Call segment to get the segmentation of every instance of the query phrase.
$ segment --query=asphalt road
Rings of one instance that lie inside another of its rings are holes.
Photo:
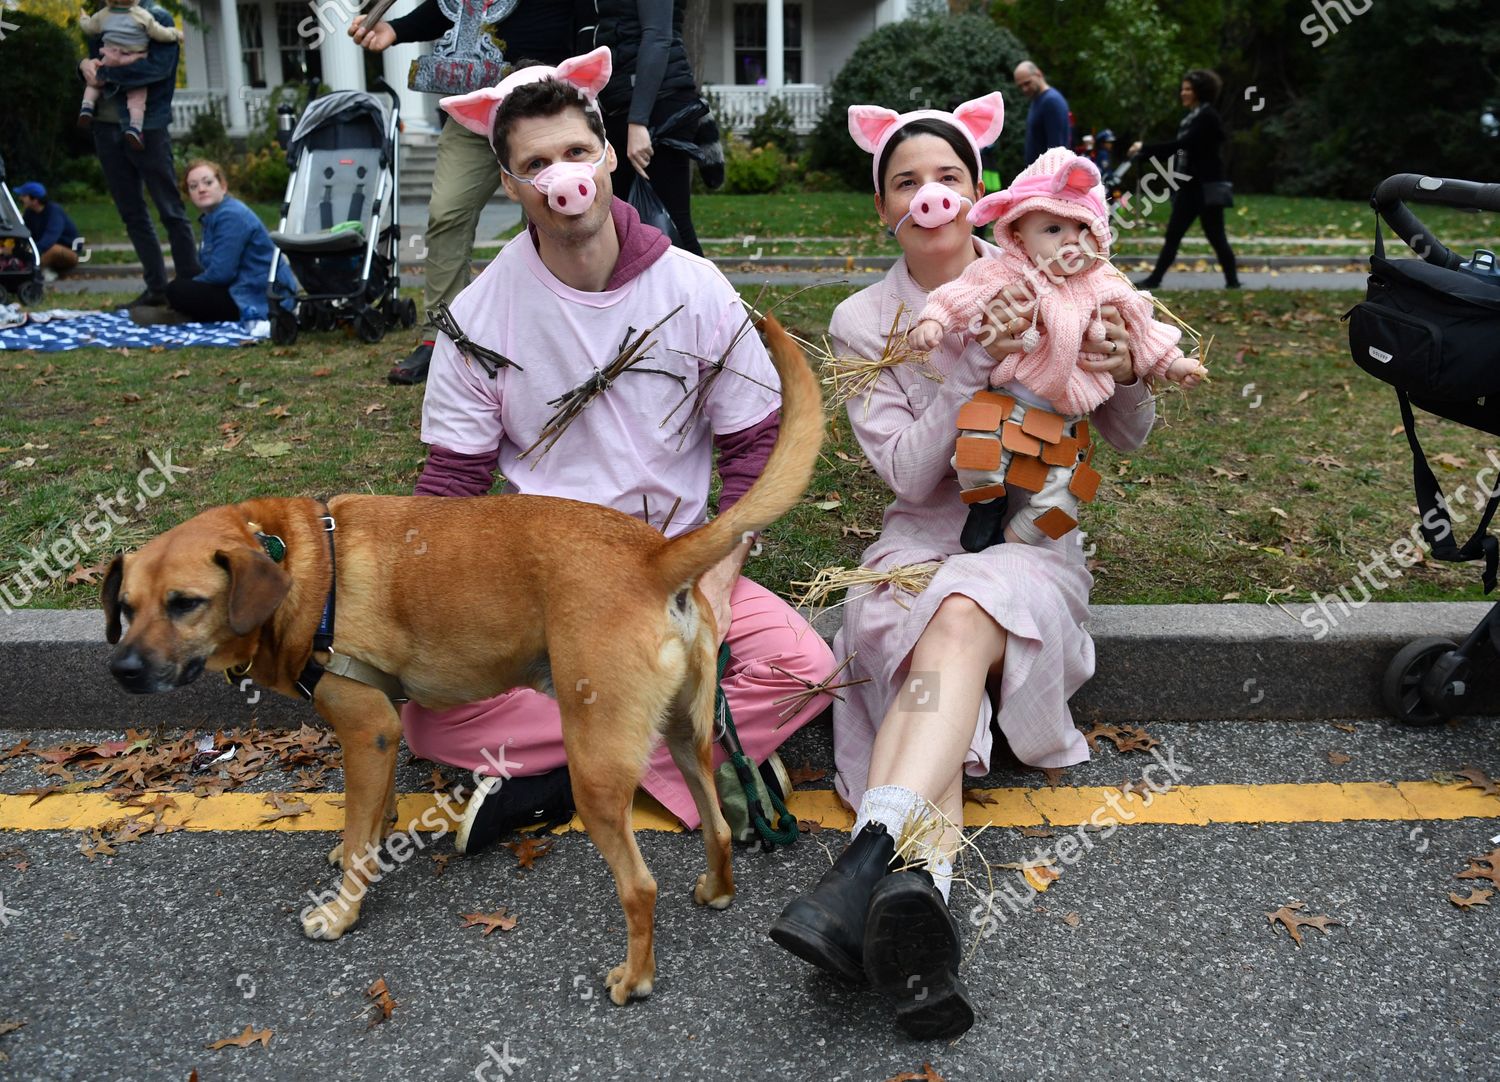
[[[737,901],[723,913],[697,909],[688,895],[704,859],[697,836],[642,831],[639,844],[659,884],[656,993],[622,1009],[607,1002],[601,976],[624,956],[623,924],[607,870],[583,835],[567,834],[528,871],[505,849],[454,859],[439,876],[431,854],[452,852],[446,838],[390,873],[369,895],[359,927],[334,944],[305,940],[297,920],[308,894],[336,883],[324,859],[333,834],[256,830],[165,834],[89,862],[74,831],[0,831],[0,1020],[26,1023],[0,1038],[0,1077],[33,1080],[198,1079],[843,1079],[878,1082],[931,1066],[942,1079],[1495,1078],[1500,993],[1494,961],[1500,905],[1459,910],[1445,895],[1488,883],[1453,877],[1500,836],[1500,806],[1468,819],[1277,823],[1285,789],[1264,792],[1264,822],[1125,826],[1098,840],[1048,888],[986,926],[976,893],[957,886],[953,906],[973,945],[964,973],[984,1016],[956,1043],[911,1041],[892,1027],[888,1003],[804,966],[764,936],[781,905],[820,876],[846,836],[827,829],[776,853],[736,852]],[[1362,720],[1349,733],[1329,723],[1165,723],[1147,727],[1191,773],[1187,786],[1454,779],[1451,772],[1473,765],[1500,775],[1496,719],[1471,719],[1439,731],[1414,731]],[[1121,755],[1106,745],[1093,762],[1070,770],[1059,785],[1112,786],[1142,775],[1143,754]],[[1035,858],[1055,841],[991,827],[975,840],[990,864]],[[1267,924],[1266,913],[1297,900],[1339,922],[1325,934],[1306,928],[1301,948]],[[458,915],[505,907],[519,922],[485,938]],[[1039,788],[1041,777],[1006,762],[976,785]],[[790,760],[827,764],[827,731],[797,736]],[[26,735],[36,745],[120,735],[94,731],[0,734],[0,750]],[[24,757],[0,774],[0,791],[12,794],[41,780]],[[398,1006],[377,1026],[364,990],[383,977]],[[206,1049],[249,1026],[272,1031],[269,1047]],[[978,884],[1020,881],[971,857],[968,874]],[[430,766],[405,762],[397,787],[418,792]],[[287,776],[257,778],[252,790],[286,789]]]

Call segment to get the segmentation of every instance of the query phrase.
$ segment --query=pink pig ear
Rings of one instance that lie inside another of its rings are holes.
[[[954,112],[955,117],[972,133],[980,147],[987,147],[1000,135],[1004,124],[1004,103],[1000,92],[992,92],[982,97],[966,102],[957,107]]]
[[[1102,183],[1100,174],[1095,164],[1085,158],[1077,157],[1067,163],[1055,176],[1052,185],[1054,192],[1068,191],[1076,195],[1083,195]]]
[[[967,216],[968,221],[976,227],[985,225],[998,219],[1015,200],[1009,190],[1003,190],[985,196],[976,202],[970,210]]]
[[[882,138],[899,121],[899,115],[893,111],[882,107],[870,105],[851,105],[848,110],[848,125],[851,136],[856,144],[863,150],[871,154],[875,154]]]
[[[463,95],[442,97],[439,103],[441,108],[463,127],[489,139],[492,134],[493,118],[503,96],[497,87],[489,87]]]
[[[612,57],[608,47],[601,46],[588,53],[565,60],[556,68],[556,76],[581,88],[591,97],[597,98],[609,81],[612,71]]]

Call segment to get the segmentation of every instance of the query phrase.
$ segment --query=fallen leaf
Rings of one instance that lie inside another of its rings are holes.
[[[1075,912],[1070,912],[1062,918],[1063,922],[1069,926],[1076,928],[1081,925],[1081,917]]]
[[[295,817],[311,811],[310,805],[298,800],[288,800],[279,793],[269,793],[265,798],[264,802],[273,806],[275,811],[262,815],[260,822],[271,822],[285,818]]]
[[[1327,754],[1328,761],[1333,765],[1347,765],[1351,760],[1350,756],[1340,751],[1330,750]]]
[[[1065,768],[1041,768],[1049,786],[1053,788],[1057,788],[1059,783],[1065,774]]]
[[[934,1070],[930,1063],[924,1062],[920,1072],[904,1072],[890,1078],[885,1082],[944,1082],[943,1078]]]
[[[1273,506],[1268,508],[1268,510],[1284,519],[1289,519],[1288,513],[1284,510],[1278,507]]]
[[[274,1031],[268,1029],[257,1031],[248,1023],[242,1033],[235,1037],[227,1038],[207,1044],[206,1047],[211,1050],[218,1050],[228,1047],[234,1047],[247,1048],[258,1041],[267,1049]]]
[[[170,380],[175,380],[190,376],[191,372],[189,369],[183,368],[170,373],[167,378]]]
[[[485,928],[483,934],[486,938],[493,931],[497,929],[508,932],[516,926],[518,918],[507,915],[507,910],[503,908],[489,914],[472,913],[459,915],[465,920],[465,927],[476,926]]]
[[[1455,455],[1446,452],[1430,456],[1431,459],[1453,469],[1463,469],[1469,466],[1467,461]]]
[[[267,411],[268,416],[279,418],[284,418],[290,415],[289,408],[285,405],[279,405]]]
[[[109,564],[113,561],[107,560],[89,567],[77,567],[65,580],[68,585],[76,585],[83,584],[92,585],[108,570]]]
[[[1456,877],[1462,879],[1488,879],[1495,887],[1500,887],[1500,850],[1495,850],[1486,856],[1475,858],[1469,858],[1470,867],[1462,872],[1456,873]]]
[[[367,988],[366,995],[373,1000],[373,1005],[379,1009],[381,1016],[372,1020],[368,1028],[372,1028],[376,1025],[389,1020],[395,1008],[398,1004],[392,997],[383,976]]]
[[[533,836],[524,838],[518,842],[504,843],[504,847],[511,850],[517,858],[519,868],[524,869],[531,869],[536,860],[548,854],[555,845],[555,839],[549,838],[544,840]]]
[[[819,781],[826,777],[826,770],[815,768],[808,762],[799,767],[792,767],[789,771],[789,779],[793,788],[805,782],[809,783]]]
[[[1060,874],[1049,867],[1038,865],[1027,867],[1021,870],[1021,875],[1036,891],[1041,892],[1047,890],[1053,882],[1060,878]]]
[[[12,1020],[0,1022],[0,1036],[21,1028],[28,1023],[24,1021],[19,1021]]]
[[[990,792],[975,788],[964,789],[964,799],[983,806],[993,806],[998,805],[998,801]]]
[[[815,820],[802,820],[798,819],[798,827],[800,833],[814,834],[821,833],[823,829],[822,824]]]
[[[1357,727],[1355,724],[1346,722],[1333,722],[1332,724],[1335,729],[1347,733],[1353,733],[1357,731]]]
[[[377,402],[366,405],[363,412],[367,416],[379,411],[383,411],[387,408],[385,404]]]
[[[446,869],[449,862],[459,855],[455,853],[445,853],[443,854],[433,854],[432,859],[434,866],[434,877],[440,876]]]
[[[1023,827],[1020,831],[1021,836],[1033,838],[1048,838],[1052,837],[1054,833],[1050,828],[1042,827]]]
[[[250,444],[250,456],[257,458],[271,458],[284,456],[291,453],[291,445],[283,441],[268,441],[264,442],[255,442]]]
[[[1233,480],[1240,480],[1247,479],[1249,475],[1244,471],[1236,471],[1216,466],[1211,467],[1212,472],[1215,476]]]
[[[1301,392],[1294,401],[1294,404],[1299,404],[1305,401],[1317,393],[1316,389],[1309,389]]]
[[[1489,906],[1489,900],[1494,894],[1493,890],[1478,888],[1472,888],[1469,895],[1465,897],[1461,897],[1451,891],[1446,897],[1456,906],[1462,909],[1466,909],[1481,905]]]
[[[312,370],[309,374],[314,378],[323,378],[332,375],[332,367],[323,366]]]
[[[1465,784],[1459,786],[1458,789],[1466,789],[1470,788],[1482,790],[1485,795],[1500,795],[1495,782],[1481,769],[1474,767],[1467,767],[1462,770],[1456,771],[1455,776],[1466,779]]]
[[[1269,923],[1274,929],[1278,922],[1285,927],[1291,938],[1298,947],[1302,946],[1301,927],[1312,927],[1326,933],[1329,925],[1343,926],[1341,922],[1336,921],[1325,915],[1309,916],[1302,915],[1307,905],[1301,902],[1295,902],[1265,914]]]
[[[141,395],[134,392],[127,392],[122,395],[122,402],[126,404],[133,404],[141,401]]]

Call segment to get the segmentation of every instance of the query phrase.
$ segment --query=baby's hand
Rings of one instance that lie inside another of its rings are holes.
[[[1200,363],[1192,358],[1182,357],[1172,362],[1166,373],[1168,379],[1180,385],[1185,389],[1192,389],[1201,383],[1208,375],[1207,369]]]
[[[921,352],[930,352],[938,347],[941,341],[944,333],[942,324],[938,320],[925,319],[920,321],[907,333],[907,342],[915,350]]]

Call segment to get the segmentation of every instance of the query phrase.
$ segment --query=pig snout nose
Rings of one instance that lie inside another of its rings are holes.
[[[944,185],[934,182],[923,185],[917,193],[911,206],[910,215],[917,225],[926,228],[934,228],[947,224],[956,218],[960,209],[960,197]]]

